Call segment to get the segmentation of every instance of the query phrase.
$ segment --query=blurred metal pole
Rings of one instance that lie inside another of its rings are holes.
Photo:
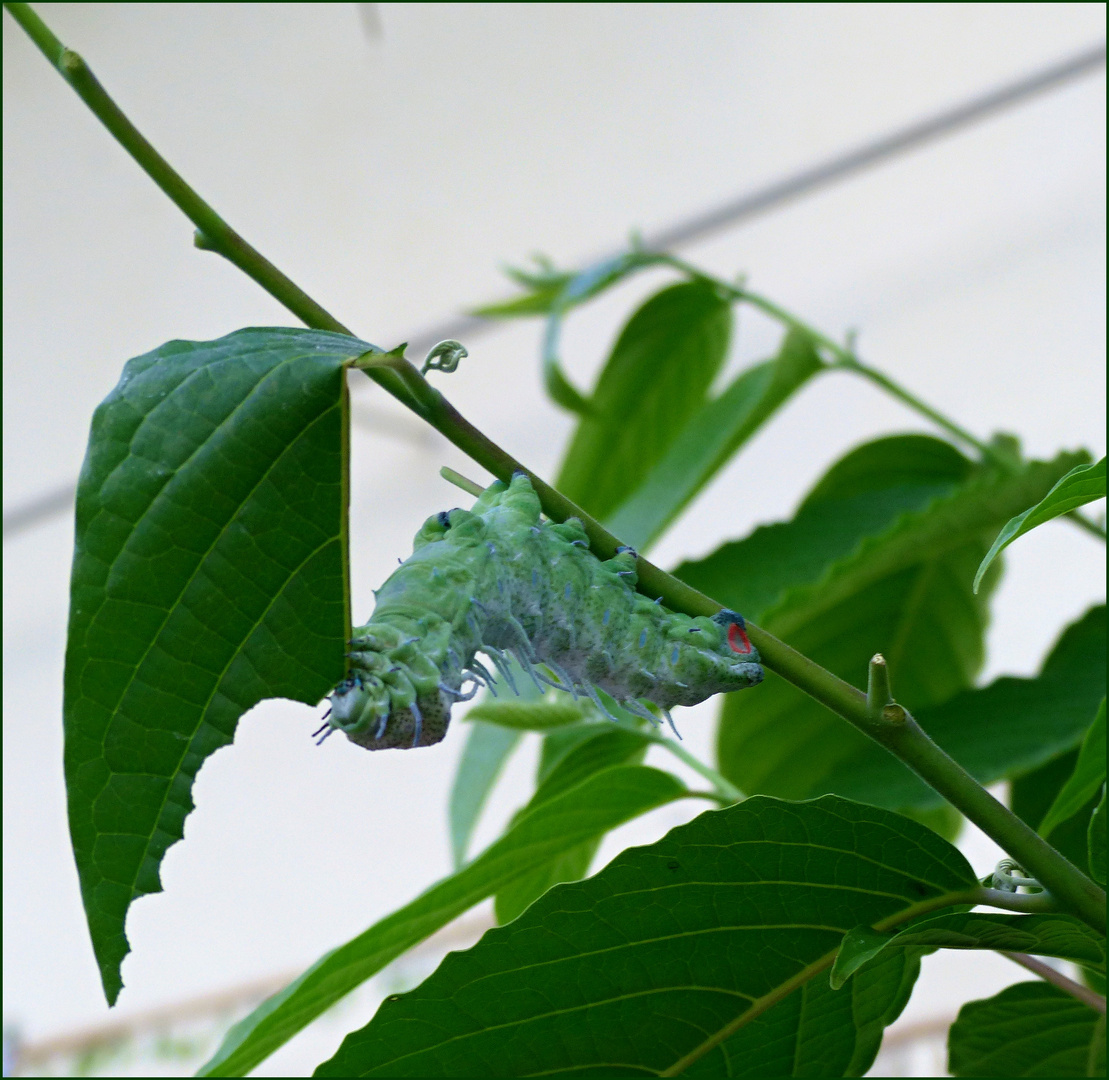
[[[966,127],[1039,94],[1102,68],[1107,60],[1104,41],[1062,61],[975,96],[959,104],[850,149],[665,228],[645,235],[642,243],[649,249],[666,250],[690,243],[768,211],[943,136]],[[72,502],[75,485],[71,483],[3,512],[3,536],[8,539],[64,511]],[[408,338],[409,347],[416,356],[447,338],[473,338],[501,326],[501,322],[460,314],[419,331]],[[619,253],[612,252],[584,264],[588,265]]]
[[[650,250],[664,250],[684,245],[778,207],[802,195],[813,193],[836,181],[967,126],[1050,89],[1102,68],[1107,60],[1104,41],[1055,64],[971,98],[959,104],[850,149],[665,228],[643,235],[643,246]],[[500,322],[464,315],[451,318],[412,336],[408,344],[414,355],[423,352],[442,339],[469,337],[494,329]],[[620,252],[612,251],[585,262],[585,266],[615,257]]]

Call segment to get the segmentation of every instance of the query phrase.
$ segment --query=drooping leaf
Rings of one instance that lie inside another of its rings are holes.
[[[209,755],[232,741],[239,717],[264,698],[283,697],[315,705],[342,676],[349,619],[347,608],[347,413],[344,367],[375,347],[344,335],[278,328],[243,330],[213,342],[174,341],[127,363],[119,384],[96,410],[79,484],[65,683],[65,765],[71,834],[92,941],[108,1001],[114,1002],[121,988],[120,965],[129,948],[124,932],[125,913],[137,897],[161,890],[159,867],[166,849],[182,837],[195,774]]]
[[[1014,984],[989,999],[969,1002],[962,1007],[949,1033],[949,1072],[955,1076],[990,1077],[1079,1077],[1091,1075],[1087,1070],[1099,1015],[1094,1009],[1049,983],[1037,981]]]
[[[521,731],[503,726],[485,723],[476,718],[470,728],[454,778],[448,803],[448,817],[454,870],[460,869],[465,863],[471,837],[487,799],[506,762],[518,743]]]
[[[599,723],[590,725],[592,737],[573,747],[546,775],[518,817],[522,817],[544,803],[579,784],[601,770],[618,765],[642,762],[649,744],[648,740],[635,731]],[[578,880],[586,874],[603,837],[597,836],[589,839],[573,850],[562,852],[549,862],[516,879],[496,894],[494,908],[497,921],[503,923],[511,921],[547,890],[560,882]]]
[[[787,399],[824,367],[810,336],[797,329],[788,332],[776,357],[745,370],[720,395],[706,402],[687,422],[666,453],[638,487],[628,489],[630,494],[605,521],[610,530],[630,546],[646,550],[727,461],[767,422]]]
[[[1002,677],[980,690],[967,690],[937,706],[918,710],[915,716],[932,738],[984,785],[1031,771],[1063,752],[1074,748],[1081,741],[1090,717],[1105,693],[1106,669],[1106,616],[1104,606],[1098,605],[1065,630],[1046,659],[1040,675],[1034,678]],[[938,805],[940,797],[882,748],[873,743],[828,773],[824,781],[843,795],[898,809]]]
[[[1102,885],[1106,883],[1106,788],[1103,783],[1100,800],[1091,817],[1088,832],[1088,865],[1092,877]]]
[[[230,1030],[217,1052],[197,1076],[243,1076],[314,1019],[402,953],[518,877],[641,814],[691,793],[671,774],[640,765],[615,767],[595,774],[529,813],[463,869],[433,886],[409,904],[386,917],[355,938],[325,955],[293,983],[266,1001]]]
[[[1078,465],[1063,477],[1038,503],[1014,517],[1003,527],[978,569],[974,582],[975,591],[989,566],[1002,550],[1016,539],[1040,525],[1081,506],[1106,496],[1106,461],[1104,457],[1098,463]]]
[[[863,684],[870,656],[881,651],[889,664],[896,698],[916,713],[945,701],[971,684],[984,656],[985,598],[971,593],[971,579],[992,527],[1047,488],[1073,464],[1073,456],[1031,465],[1015,477],[980,471],[956,483],[953,451],[924,457],[931,469],[897,475],[899,440],[879,440],[855,451],[813,492],[791,524],[756,531],[748,540],[729,545],[701,563],[681,566],[677,574],[726,605],[746,614],[810,658],[855,685]],[[915,805],[890,802],[855,762],[872,759],[874,744],[785,681],[770,673],[755,695],[726,697],[717,744],[721,771],[743,789],[799,798],[829,790],[885,805]],[[850,790],[837,786],[842,776],[857,785]],[[938,494],[944,479],[949,493]]]
[[[593,515],[603,518],[623,500],[625,493],[639,484],[660,460],[686,423],[701,407],[726,354],[731,330],[731,307],[710,285],[697,281],[670,286],[648,300],[625,325],[602,372],[590,401],[594,415],[583,418],[571,443],[557,483],[557,488]]]
[[[511,924],[488,932],[473,950],[449,955],[421,988],[386,1000],[370,1024],[347,1037],[336,1056],[316,1070],[321,1076],[385,1076],[658,1075],[665,1070],[693,1076],[837,1076],[865,1071],[877,1046],[876,1032],[901,1008],[914,975],[896,958],[878,958],[869,981],[853,994],[835,994],[817,974],[827,970],[845,932],[862,921],[887,930],[929,909],[963,901],[975,884],[973,873],[957,850],[922,826],[882,810],[830,797],[797,805],[763,797],[702,815],[651,846],[625,851],[592,879],[551,889]]]
[[[1040,835],[1047,838],[1056,827],[1077,813],[1104,784],[1106,776],[1106,699],[1103,697],[1094,719],[1083,740],[1073,773],[1058,795],[1039,826]]]
[[[1105,938],[1076,918],[1065,914],[1014,915],[968,912],[947,914],[919,922],[895,934],[878,934],[868,926],[856,927],[845,938],[832,970],[830,980],[833,987],[841,986],[856,971],[885,948],[926,948],[981,949],[1049,956],[1071,961],[1100,972],[1105,970]]]

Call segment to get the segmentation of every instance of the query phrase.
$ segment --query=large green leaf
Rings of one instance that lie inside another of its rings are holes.
[[[346,535],[347,417],[344,367],[374,347],[339,334],[286,329],[249,329],[212,342],[172,342],[127,363],[119,384],[96,410],[78,490],[65,681],[65,766],[71,835],[93,944],[109,1003],[119,995],[121,963],[128,950],[123,921],[134,898],[161,890],[159,867],[166,849],[182,837],[195,774],[209,755],[232,741],[239,716],[265,698],[284,697],[315,705],[344,674],[344,642],[349,636]]]
[[[216,1054],[197,1075],[210,1076],[243,1076],[338,1000],[406,950],[519,877],[619,825],[650,810],[691,794],[674,775],[641,765],[610,767],[522,816],[509,831],[460,871],[436,884],[412,902],[367,929],[362,934],[324,956],[293,983],[263,1003],[229,1032]]]
[[[981,689],[964,691],[938,706],[919,710],[916,717],[930,736],[978,780],[985,785],[1026,773],[1078,745],[1106,688],[1106,609],[1099,605],[1064,630],[1036,678],[1003,677]],[[871,743],[829,772],[823,780],[830,788],[846,796],[897,809],[922,809],[938,805],[940,797],[883,748]]]
[[[839,464],[808,498],[791,524],[764,529],[697,564],[680,567],[678,574],[727,606],[751,617],[814,661],[856,685],[864,682],[869,658],[879,651],[887,658],[897,699],[916,712],[945,701],[971,684],[984,656],[986,597],[973,595],[970,582],[992,530],[1016,508],[1041,495],[1074,463],[1074,455],[1063,455],[1052,463],[1033,463],[1014,476],[978,469],[961,484],[954,479],[959,464],[952,451],[940,451],[932,439],[921,466],[897,470],[909,447],[904,440],[886,439],[862,447]],[[852,763],[871,752],[871,742],[784,680],[770,673],[755,694],[726,697],[718,740],[719,769],[743,789],[797,798],[837,789],[830,777],[847,775],[866,787],[841,793],[886,804],[880,785],[867,785]]]
[[[970,1002],[962,1007],[949,1033],[949,1072],[955,1076],[990,1077],[1080,1077],[1105,1074],[1088,1071],[1099,1015],[1095,1010],[1051,984],[1038,981],[1014,984],[989,999]]]
[[[704,404],[706,394],[721,366],[728,347],[732,321],[730,306],[710,285],[697,281],[670,286],[648,300],[625,325],[601,374],[590,403],[594,415],[582,419],[569,448],[556,487],[594,516],[604,518],[650,473],[688,421]]]
[[[785,401],[824,366],[810,336],[796,329],[786,334],[777,357],[744,370],[721,395],[707,402],[686,424],[667,452],[646,478],[605,521],[612,532],[633,547],[646,549],[742,445],[762,427]]]
[[[885,437],[858,447],[834,464],[802,503],[792,521],[759,527],[745,539],[728,543],[703,559],[680,564],[674,574],[757,622],[793,588],[818,582],[836,562],[851,555],[865,538],[885,532],[902,514],[923,509],[938,498],[949,495],[970,476],[974,465],[948,442],[920,434]]]
[[[883,949],[924,948],[982,949],[1025,953],[1066,959],[1100,972],[1105,971],[1105,938],[1074,917],[1063,914],[1010,915],[969,912],[949,914],[922,921],[894,935],[875,934],[869,927],[860,927],[848,934],[835,962],[830,979],[833,986],[840,986],[856,971]]]
[[[595,773],[614,766],[641,762],[651,742],[637,732],[603,722],[590,725],[591,737],[578,743],[546,773],[529,802],[520,812],[522,816],[565,791],[576,786]],[[574,849],[561,853],[549,862],[516,879],[498,892],[494,902],[497,921],[504,924],[515,918],[549,888],[561,882],[578,880],[586,874],[603,837],[597,836],[586,841]]]
[[[1016,516],[1006,523],[980,565],[974,580],[975,591],[989,566],[1005,547],[1021,536],[1044,523],[1088,503],[1106,497],[1106,461],[1104,457],[1098,463],[1077,466],[1068,473],[1035,505]]]
[[[1106,700],[1103,696],[1096,715],[1085,736],[1073,772],[1049,809],[1039,827],[1040,835],[1047,838],[1057,826],[1077,813],[1098,791],[1106,780]]]
[[[876,1033],[903,1005],[914,972],[881,956],[855,994],[835,994],[817,974],[826,971],[845,932],[862,921],[886,930],[945,904],[963,902],[976,884],[972,870],[958,851],[921,825],[882,810],[831,797],[799,805],[760,797],[701,816],[648,847],[628,850],[588,881],[556,887],[509,925],[488,932],[473,950],[448,955],[436,973],[415,991],[387,999],[369,1025],[347,1037],[337,1054],[316,1071],[325,1076],[413,1076],[658,1075],[665,1070],[700,1076],[835,1076],[866,1071],[877,1045]]]

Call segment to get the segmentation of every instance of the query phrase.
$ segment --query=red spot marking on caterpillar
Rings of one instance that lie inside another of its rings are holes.
[[[744,628],[734,622],[728,625],[727,637],[728,643],[733,652],[744,654],[749,654],[752,650],[752,646]]]

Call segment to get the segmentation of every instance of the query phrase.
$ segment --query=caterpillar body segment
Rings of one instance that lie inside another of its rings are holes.
[[[366,749],[405,748],[435,744],[446,735],[452,705],[491,681],[491,672],[475,655],[481,651],[507,684],[513,683],[507,660],[510,655],[536,680],[600,702],[598,686],[635,714],[657,720],[640,702],[653,702],[666,712],[675,705],[694,705],[712,695],[756,685],[764,676],[739,614],[725,610],[708,619],[673,612],[636,592],[636,555],[628,548],[604,562],[590,552],[586,535],[576,518],[559,524],[542,522],[539,501],[526,474],[516,474],[510,484],[493,483],[469,511],[457,509],[431,516],[415,536],[414,551],[378,591],[371,621],[353,632],[350,675],[331,695],[330,727]]]

